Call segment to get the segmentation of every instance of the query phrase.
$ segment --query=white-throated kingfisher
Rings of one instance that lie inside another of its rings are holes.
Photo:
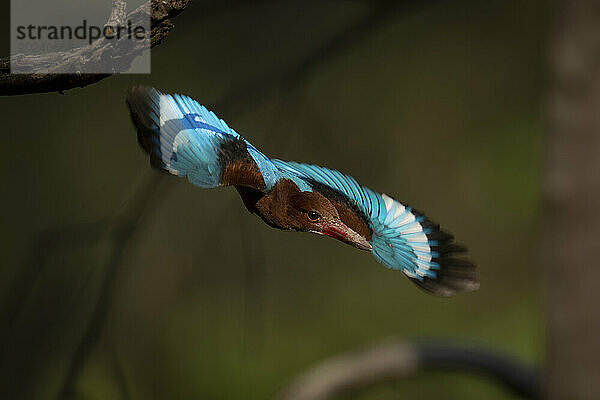
[[[385,194],[381,194],[361,185],[352,177],[329,168],[268,158],[214,114],[188,96],[164,94],[153,88],[139,86],[130,89],[126,100],[137,129],[139,143],[150,156],[151,165],[180,177],[187,177],[192,184],[204,188],[215,188],[221,186],[235,186],[249,212],[256,214],[270,226],[284,230],[310,232],[332,237],[362,250],[370,251],[377,260],[387,267],[402,271],[410,280],[429,293],[447,297],[461,291],[478,290],[479,284],[474,263],[461,256],[467,249],[453,242],[453,236],[445,232],[421,213]]]

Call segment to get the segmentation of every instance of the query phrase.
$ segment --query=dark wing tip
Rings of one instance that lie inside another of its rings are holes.
[[[411,281],[427,292],[442,297],[451,297],[460,292],[469,292],[479,290],[480,284],[475,264],[466,259],[451,257],[442,257],[436,261],[440,264],[440,270],[436,270],[437,276],[433,278],[426,277],[422,280],[411,278]]]
[[[438,257],[434,257],[432,260],[440,265],[440,269],[436,271],[436,278],[425,277],[421,280],[411,278],[411,281],[422,289],[431,294],[443,297],[450,297],[459,292],[471,292],[479,289],[480,283],[475,264],[470,260],[463,256],[467,251],[465,246],[455,243],[453,235],[440,229],[439,224],[427,219],[420,223],[424,229],[428,229],[432,232],[426,234],[428,239],[437,243],[431,247],[431,250],[439,254]],[[412,210],[418,216],[424,216],[421,212]]]
[[[142,148],[150,157],[150,163],[155,169],[163,170],[164,164],[161,158],[160,150],[157,145],[158,139],[158,127],[155,122],[158,111],[156,101],[160,92],[154,88],[148,86],[138,85],[129,88],[126,95],[126,102],[128,106],[132,120],[137,129],[137,138],[139,144]]]

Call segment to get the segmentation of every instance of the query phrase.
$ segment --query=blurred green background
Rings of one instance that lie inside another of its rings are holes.
[[[543,274],[538,258],[540,196],[541,102],[544,88],[548,11],[546,1],[466,1],[414,2],[377,14],[377,3],[356,1],[232,3],[228,5],[195,1],[174,21],[176,26],[165,42],[152,50],[152,74],[109,77],[96,84],[64,93],[0,98],[5,128],[0,138],[3,191],[1,243],[5,261],[0,279],[3,347],[1,388],[15,398],[50,399],[65,395],[75,399],[267,399],[297,375],[327,357],[392,338],[451,337],[483,344],[531,363],[540,364],[544,356]],[[125,89],[136,83],[151,84],[166,92],[183,92],[205,104],[269,156],[330,166],[355,176],[359,182],[420,208],[466,244],[481,274],[481,290],[447,300],[423,294],[400,273],[382,268],[369,254],[311,234],[290,234],[271,229],[246,211],[233,189],[203,191],[178,178],[162,177],[152,169],[138,146],[124,101]],[[360,399],[432,398],[461,399],[509,399],[512,395],[490,382],[461,374],[429,373],[363,393]],[[137,215],[122,233],[114,225]]]

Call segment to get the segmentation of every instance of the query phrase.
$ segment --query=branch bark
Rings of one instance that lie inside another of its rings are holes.
[[[33,56],[20,54],[0,59],[0,95],[13,95],[37,93],[60,92],[77,87],[83,87],[99,81],[112,74],[91,74],[81,73],[77,74],[47,73],[49,71],[64,71],[68,66],[70,70],[86,71],[93,65],[100,63],[116,62],[112,57],[115,53],[119,53],[119,63],[121,67],[130,65],[133,60],[145,49],[147,43],[128,40],[124,38],[114,43],[110,43],[106,39],[102,38],[89,45],[66,51]],[[112,25],[126,19],[137,21],[147,18],[149,12],[151,22],[150,43],[151,47],[158,45],[166,38],[174,26],[172,20],[177,15],[186,7],[190,0],[151,0],[124,17],[126,5],[123,0],[114,0],[112,10],[106,25]],[[10,74],[11,61],[19,65],[32,66],[41,73],[29,74]],[[119,46],[118,52],[114,49]]]

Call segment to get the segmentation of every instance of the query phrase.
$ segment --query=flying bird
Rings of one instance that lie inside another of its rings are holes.
[[[454,242],[453,236],[446,232],[420,212],[386,194],[381,194],[358,183],[353,177],[325,167],[269,158],[210,111],[191,98],[184,95],[163,93],[153,88],[138,86],[128,90],[127,101],[132,119],[137,129],[138,142],[149,155],[152,166],[180,177],[186,177],[194,185],[204,188],[231,186],[236,188],[246,208],[272,227],[284,230],[310,232],[331,237],[362,250],[370,251],[377,261],[389,268],[402,271],[412,282],[431,294],[448,297],[460,291],[478,290],[479,284],[474,264],[461,255],[467,250]]]

